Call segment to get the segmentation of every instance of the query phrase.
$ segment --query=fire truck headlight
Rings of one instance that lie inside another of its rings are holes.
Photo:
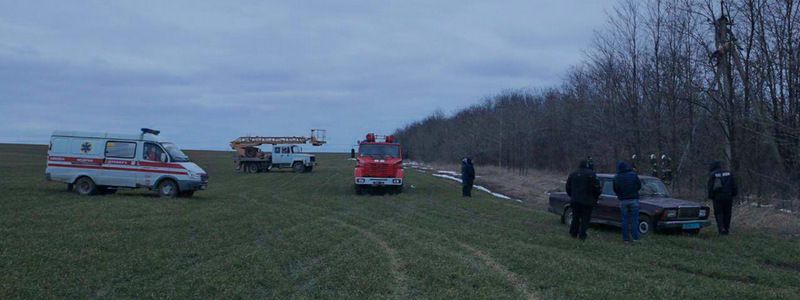
[[[365,181],[366,180],[362,178],[359,178],[355,181],[358,183],[364,183]]]
[[[393,183],[398,184],[399,184],[403,181],[400,179],[393,179]]]

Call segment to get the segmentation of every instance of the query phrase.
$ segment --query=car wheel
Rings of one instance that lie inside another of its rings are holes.
[[[569,207],[567,207],[564,212],[563,216],[562,217],[562,223],[568,225],[566,226],[571,226],[573,213],[572,209]]]
[[[639,221],[638,228],[640,235],[646,235],[654,231],[655,227],[649,216],[641,215],[639,217]]]
[[[194,192],[195,191],[183,191],[185,192],[180,192],[180,197],[187,198],[191,198],[193,196]]]
[[[300,162],[295,162],[292,167],[294,172],[297,173],[301,173],[305,171],[305,166]]]
[[[258,169],[258,164],[254,163],[250,163],[246,165],[246,172],[249,173],[257,173],[259,168]]]
[[[78,194],[83,195],[93,195],[97,193],[97,187],[93,180],[88,177],[80,177],[75,183],[75,187]]]
[[[173,180],[167,179],[162,181],[161,181],[158,186],[158,192],[160,197],[168,198],[172,198],[176,197],[179,193],[179,189],[177,185]]]

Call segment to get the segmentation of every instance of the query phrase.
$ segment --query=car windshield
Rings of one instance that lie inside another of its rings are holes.
[[[399,145],[379,144],[361,144],[359,150],[359,156],[365,157],[382,158],[400,158],[400,149]]]
[[[661,180],[655,179],[641,179],[642,187],[640,191],[640,195],[644,196],[670,197],[666,187]]]
[[[171,157],[173,161],[178,162],[189,162],[189,157],[181,151],[181,149],[171,143],[161,143],[161,144],[167,151]]]

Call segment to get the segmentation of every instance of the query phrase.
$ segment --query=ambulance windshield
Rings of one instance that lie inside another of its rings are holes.
[[[178,162],[189,162],[189,160],[188,156],[181,151],[178,147],[171,143],[161,143],[161,144],[167,151],[171,157],[173,161]]]

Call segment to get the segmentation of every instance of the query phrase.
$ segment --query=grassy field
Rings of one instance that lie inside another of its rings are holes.
[[[615,229],[593,228],[587,242],[572,241],[557,216],[475,191],[474,199],[461,199],[458,184],[409,170],[405,193],[394,196],[354,196],[351,184],[353,162],[344,155],[321,155],[318,168],[308,174],[277,172],[251,175],[234,172],[229,152],[189,152],[190,157],[210,173],[210,190],[196,193],[193,199],[163,200],[143,190],[123,191],[114,195],[83,197],[67,192],[62,184],[44,182],[45,148],[40,146],[0,145],[0,298],[515,298],[567,299],[800,298],[800,241],[740,230],[721,238],[707,228],[699,236],[661,235],[649,236],[639,245],[624,247]]]

